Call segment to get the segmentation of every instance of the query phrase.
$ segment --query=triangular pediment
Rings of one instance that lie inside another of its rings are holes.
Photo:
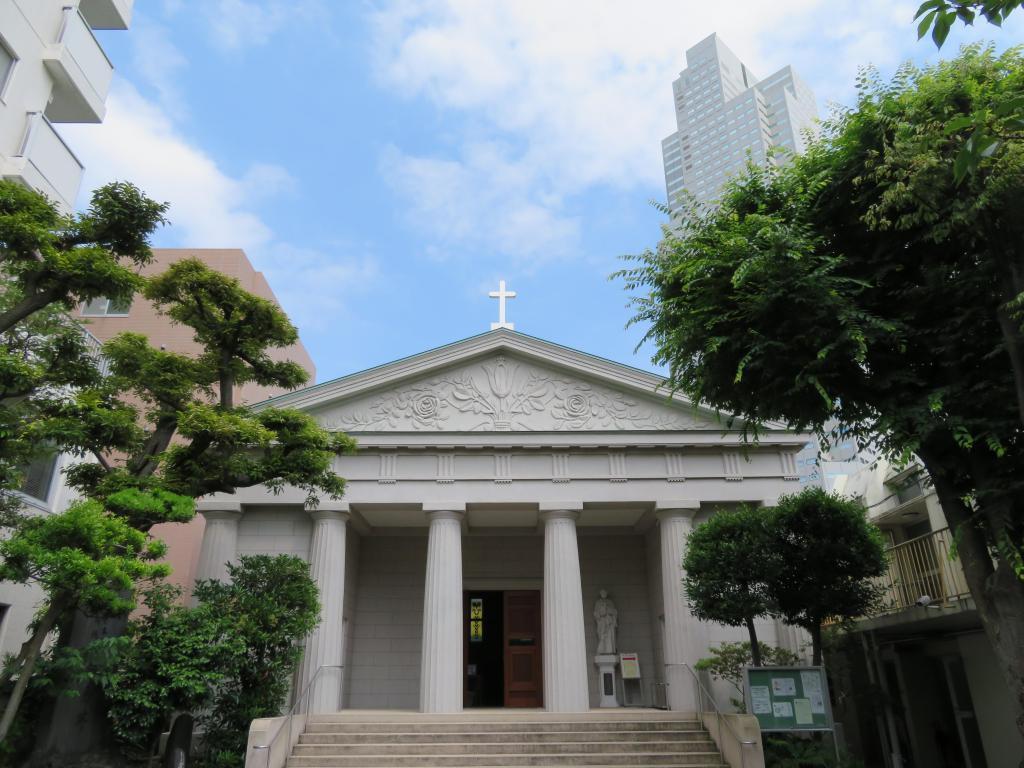
[[[680,397],[669,398],[658,376],[514,332],[495,331],[364,372],[279,397],[257,406],[277,405],[301,408],[312,415],[325,427],[355,433],[396,432],[566,432],[589,431],[722,430],[724,425],[714,414],[697,408]]]
[[[509,354],[500,354],[418,378],[390,389],[311,411],[325,427],[352,432],[401,431],[561,431],[691,429],[697,426],[694,410],[628,394],[596,381],[586,379]]]

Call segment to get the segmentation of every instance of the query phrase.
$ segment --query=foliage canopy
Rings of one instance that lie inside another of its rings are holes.
[[[659,362],[668,365],[670,384],[693,398],[740,417],[751,432],[772,419],[826,433],[834,419],[863,444],[874,443],[900,458],[916,452],[927,469],[957,540],[959,556],[983,621],[1017,701],[1019,725],[1024,733],[1024,580],[1024,445],[1024,334],[1021,329],[1024,288],[1024,222],[1018,207],[1024,193],[1024,136],[1008,131],[965,179],[957,180],[957,157],[977,114],[986,114],[992,134],[1004,133],[1002,105],[1024,99],[1024,58],[1019,48],[997,55],[992,49],[969,45],[955,59],[922,68],[906,65],[887,84],[869,70],[860,77],[857,106],[834,114],[805,155],[766,169],[751,167],[726,187],[718,206],[691,209],[677,230],[667,230],[657,250],[636,257],[637,265],[621,273],[636,296],[636,322],[646,324]]]
[[[195,607],[180,606],[174,589],[163,586],[147,593],[148,614],[130,622],[126,636],[130,644],[104,685],[112,727],[127,755],[143,758],[151,752],[175,712],[197,713],[199,726],[205,729],[205,765],[229,768],[243,765],[248,727],[253,719],[277,714],[286,699],[292,674],[301,654],[300,640],[320,621],[317,591],[304,562],[294,556],[243,556],[238,564],[228,565],[231,582],[204,581],[195,585]]]

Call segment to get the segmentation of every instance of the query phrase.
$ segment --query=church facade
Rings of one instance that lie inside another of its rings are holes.
[[[660,389],[661,377],[502,328],[457,343],[282,396],[258,405],[302,408],[326,427],[356,436],[360,452],[336,459],[336,471],[348,481],[345,498],[306,509],[301,491],[287,489],[276,495],[258,486],[198,503],[207,522],[198,564],[198,578],[226,577],[226,563],[248,553],[289,553],[307,560],[321,593],[322,621],[308,639],[295,690],[309,688],[311,712],[387,708],[453,713],[469,707],[533,707],[575,713],[610,701],[597,665],[598,651],[637,654],[641,679],[629,685],[629,702],[694,711],[693,665],[712,644],[745,637],[742,632],[697,621],[690,615],[683,594],[681,561],[688,532],[717,509],[740,503],[772,505],[780,495],[800,490],[795,457],[809,439],[778,424],[751,446],[714,415]],[[759,624],[759,637],[792,648],[796,641],[789,629],[770,621]],[[618,679],[610,697],[622,703],[626,692]],[[614,636],[608,636],[608,611],[614,611]]]

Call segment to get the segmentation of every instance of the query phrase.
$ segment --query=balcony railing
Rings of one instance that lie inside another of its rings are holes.
[[[952,557],[952,534],[948,527],[893,546],[887,550],[888,565],[887,572],[880,580],[885,592],[880,613],[890,613],[921,605],[921,599],[927,595],[929,605],[953,604],[969,595],[969,590],[962,570],[957,560]]]
[[[96,337],[85,327],[80,325],[85,344],[89,353],[95,360],[101,376],[105,377],[109,375],[110,371],[110,360],[102,353],[102,347],[103,343]]]
[[[54,80],[54,87],[51,101],[46,111],[47,118],[54,122],[100,122],[104,116],[106,100],[113,74],[113,67],[85,18],[78,8],[69,5],[63,9],[63,18],[56,44],[49,46],[44,56],[44,63]]]

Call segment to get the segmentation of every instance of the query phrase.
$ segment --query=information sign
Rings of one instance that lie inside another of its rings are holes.
[[[641,679],[639,662],[637,653],[620,653],[620,663],[621,675],[624,680],[629,679]]]
[[[834,730],[824,667],[748,667],[744,669],[746,706],[748,712],[757,718],[762,731],[809,731]]]

